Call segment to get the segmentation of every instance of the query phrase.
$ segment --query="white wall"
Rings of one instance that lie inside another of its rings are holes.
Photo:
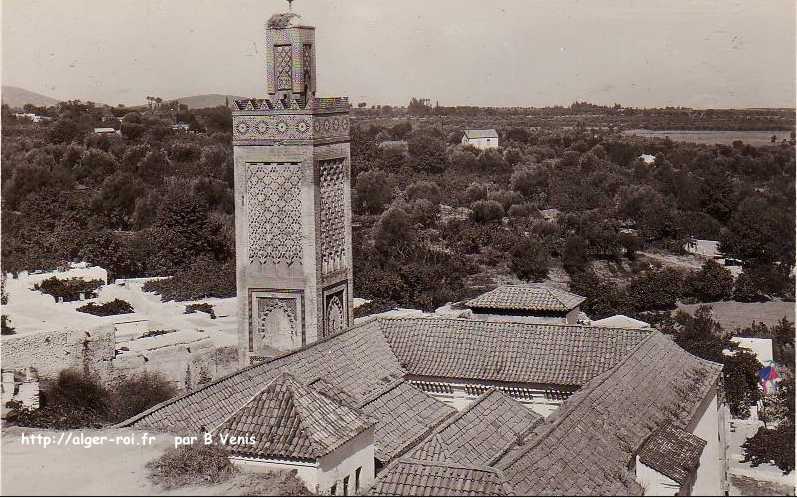
[[[462,143],[466,145],[471,145],[477,148],[482,150],[492,148],[498,148],[498,138],[479,138],[469,139],[463,135]]]
[[[717,402],[716,388],[704,401],[696,413],[692,423],[689,428],[691,433],[707,442],[701,455],[694,485],[691,494],[696,495],[702,495],[717,496],[722,495],[723,481],[723,459],[724,451],[720,444],[721,434],[724,428],[720,423]]]
[[[649,467],[641,462],[638,456],[636,458],[636,480],[644,488],[644,496],[673,496],[678,494],[681,488],[680,484],[666,476]]]
[[[356,476],[356,469],[361,467],[359,489],[364,490],[369,488],[373,482],[375,477],[374,440],[374,431],[373,426],[345,443],[329,454],[320,458],[319,463],[318,488],[317,494],[329,495],[332,484],[336,485],[336,495],[343,496],[343,481],[345,477],[349,476],[348,496],[354,496],[359,491],[355,488]]]

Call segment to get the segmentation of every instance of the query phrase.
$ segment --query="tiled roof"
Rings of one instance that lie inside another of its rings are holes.
[[[510,322],[490,322],[462,319],[401,318],[380,320],[380,328],[401,365],[411,374],[419,376],[444,377],[479,380],[581,386],[598,374],[611,368],[628,355],[629,351],[654,332],[638,330],[606,329],[582,326],[538,324]]]
[[[299,381],[308,385],[320,379],[333,385],[350,397],[358,401],[383,390],[405,374],[378,328],[377,322],[373,319],[311,345],[269,361],[245,368],[184,395],[166,401],[118,425],[174,431],[187,430],[213,430],[262,390],[281,372],[289,372]]]
[[[611,370],[595,378],[570,398],[541,425],[537,427],[526,443],[506,454],[495,466],[503,471],[514,493],[528,495],[639,495],[643,490],[626,468],[647,437],[662,425],[670,423],[683,428],[693,417],[700,404],[716,384],[722,366],[692,356],[663,334],[655,333],[636,347],[626,358]]]
[[[494,389],[487,392],[472,403],[468,408],[436,430],[424,441],[408,453],[408,457],[420,460],[455,463],[466,463],[476,465],[490,465],[510,447],[537,425],[542,422],[543,418],[502,392]]]
[[[565,313],[572,310],[583,302],[585,298],[557,288],[538,284],[531,284],[527,285],[504,285],[490,291],[465,302],[466,307],[474,308],[545,312],[560,312]]]
[[[474,129],[472,130],[465,130],[464,132],[466,137],[470,139],[487,138],[498,138],[498,135],[495,129]]]
[[[382,462],[387,462],[402,454],[424,437],[435,427],[457,411],[407,383],[402,381],[362,404],[361,411],[375,421],[375,457]]]
[[[652,435],[640,450],[638,455],[641,462],[651,468],[683,485],[688,482],[690,474],[698,467],[701,454],[707,442],[702,439],[671,424],[667,424]]]
[[[370,423],[352,409],[344,406],[299,382],[289,374],[282,373],[217,429],[216,434],[230,436],[232,443],[226,445],[232,454],[260,458],[274,458],[315,459],[329,453],[370,427]],[[254,437],[254,443],[238,438]]]
[[[402,458],[388,466],[380,473],[368,494],[386,496],[510,496],[512,493],[506,485],[501,472],[493,468],[467,465],[424,461]]]

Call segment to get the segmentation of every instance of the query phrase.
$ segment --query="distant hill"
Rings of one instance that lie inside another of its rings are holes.
[[[2,85],[2,103],[7,104],[13,108],[21,108],[26,104],[31,104],[37,106],[51,106],[59,103],[59,100],[18,87]]]
[[[200,95],[177,98],[178,99],[165,99],[168,100],[176,100],[183,104],[187,105],[190,108],[201,108],[214,107],[222,105],[225,105],[225,98],[228,98],[231,104],[236,99],[242,99],[246,97],[220,94],[203,94],[205,95]]]

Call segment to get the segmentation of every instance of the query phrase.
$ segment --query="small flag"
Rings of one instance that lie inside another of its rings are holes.
[[[775,381],[780,380],[780,376],[774,366],[770,365],[763,368],[758,372],[759,383],[760,383],[765,394],[768,392],[770,385],[776,389]]]

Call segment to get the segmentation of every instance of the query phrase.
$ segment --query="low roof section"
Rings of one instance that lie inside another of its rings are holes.
[[[490,138],[498,138],[498,132],[494,129],[470,129],[464,131],[465,136],[469,139]]]
[[[552,313],[566,314],[584,302],[586,298],[561,289],[542,284],[529,284],[525,285],[503,285],[469,300],[464,303],[468,308],[475,309]]]
[[[708,442],[672,424],[667,424],[651,435],[638,454],[640,461],[645,465],[683,485],[689,482],[691,474],[697,469],[702,451]]]

